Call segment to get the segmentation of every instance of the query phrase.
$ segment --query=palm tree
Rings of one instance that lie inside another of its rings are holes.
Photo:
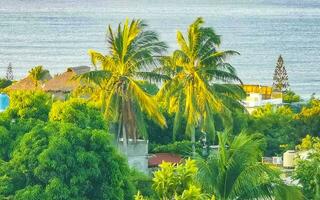
[[[234,68],[229,63],[225,62],[226,57],[230,55],[239,54],[234,51],[218,51],[217,48],[220,44],[220,37],[216,35],[213,29],[209,27],[202,27],[204,22],[202,18],[198,18],[189,26],[186,38],[179,30],[177,33],[177,41],[180,48],[174,51],[172,56],[164,58],[163,62],[163,66],[155,70],[170,76],[171,80],[165,81],[164,85],[158,94],[159,100],[164,100],[170,112],[175,112],[174,129],[174,135],[179,130],[181,122],[181,118],[185,117],[187,122],[186,129],[186,133],[190,135],[194,143],[195,141],[195,129],[200,128],[202,132],[206,133],[213,138],[215,131],[215,127],[213,115],[218,113],[224,120],[225,124],[231,123],[230,108],[242,108],[240,101],[245,94],[240,85],[234,84],[242,82],[237,76]]]
[[[198,174],[198,179],[205,192],[209,194],[214,194],[219,200],[248,199],[280,199],[289,200],[294,199],[296,200],[303,199],[302,193],[295,187],[285,185],[279,177],[280,173],[274,169],[258,161],[262,155],[261,147],[264,143],[263,139],[253,135],[250,136],[242,133],[235,137],[232,142],[228,141],[226,133],[218,133],[219,145],[219,149],[211,154],[207,159],[197,158],[197,165],[199,169]]]
[[[44,79],[49,75],[49,71],[44,69],[43,66],[39,65],[40,66],[37,66],[33,68],[29,71],[29,75],[34,82],[35,86],[35,88],[37,88],[39,84],[40,81]]]
[[[79,77],[83,80],[87,80],[99,87],[101,93],[102,107],[104,111],[106,119],[118,123],[118,138],[122,137],[126,144],[128,138],[135,140],[140,136],[145,136],[146,130],[143,113],[145,113],[152,119],[162,126],[166,126],[166,121],[162,114],[159,112],[157,104],[151,95],[148,94],[143,88],[141,82],[143,79],[153,80],[157,78],[165,77],[151,71],[152,67],[156,66],[162,53],[167,49],[166,45],[160,41],[156,33],[151,31],[145,30],[147,26],[143,21],[139,20],[126,20],[124,24],[119,24],[117,30],[113,31],[110,25],[108,29],[107,39],[109,52],[106,56],[96,51],[88,50],[95,68],[99,63],[100,69],[86,73]]]

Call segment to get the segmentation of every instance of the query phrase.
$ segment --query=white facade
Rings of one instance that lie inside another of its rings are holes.
[[[256,93],[250,93],[247,97],[243,102],[243,104],[247,109],[249,113],[250,113],[256,109],[258,107],[259,107],[263,106],[267,104],[276,105],[280,105],[283,103],[282,98],[275,98],[267,99],[263,99],[262,94]]]

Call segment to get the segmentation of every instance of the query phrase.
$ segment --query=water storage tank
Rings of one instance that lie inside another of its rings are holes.
[[[6,110],[6,109],[9,105],[9,96],[7,94],[1,93],[0,96],[0,112],[2,112]]]
[[[295,167],[295,163],[296,153],[294,150],[290,150],[286,151],[283,155],[283,167],[286,168],[293,168]]]

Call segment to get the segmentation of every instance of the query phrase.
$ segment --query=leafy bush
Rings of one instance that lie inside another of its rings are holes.
[[[11,85],[13,82],[10,80],[2,78],[0,78],[0,89],[3,89]]]
[[[284,149],[280,147],[284,146],[287,148],[293,148],[299,139],[294,126],[294,113],[287,107],[280,107],[276,109],[273,108],[272,105],[266,105],[265,107],[261,107],[254,112],[250,118],[248,128],[248,132],[253,133],[261,133],[266,138],[267,146],[265,152],[266,156],[271,156],[283,153]]]
[[[0,147],[1,145],[0,154],[0,159],[7,161],[11,158],[11,154],[15,147],[19,142],[23,135],[31,130],[31,129],[40,124],[43,124],[44,122],[40,120],[31,118],[29,119],[20,119],[12,120],[4,113],[0,113]]]
[[[291,90],[287,91],[283,94],[283,102],[286,103],[290,103],[299,102],[301,101],[301,97]]]
[[[62,101],[55,102],[52,106],[52,108],[49,114],[49,117],[50,121],[59,121],[68,123],[72,123],[76,125],[81,128],[103,129],[106,128],[105,122],[101,113],[97,108],[87,103],[85,100],[81,99],[72,99],[67,101],[61,102]]]
[[[39,119],[45,121],[49,120],[48,119],[48,114],[50,110],[51,106],[52,100],[50,95],[40,91],[13,91],[15,92],[10,92],[9,97],[10,95],[10,103],[9,107],[6,111],[11,118],[32,118]]]
[[[129,178],[131,183],[135,186],[136,190],[140,192],[144,197],[154,197],[155,195],[154,191],[152,189],[152,179],[151,177],[146,175],[141,172],[138,171],[134,169],[131,169],[130,175]]]
[[[133,185],[128,181],[129,169],[125,160],[117,153],[111,144],[108,133],[104,131],[100,130],[81,129],[71,124],[57,123],[57,122],[37,126],[28,133],[23,136],[19,144],[15,149],[11,160],[0,165],[0,197],[16,199],[33,199],[33,197],[43,199],[128,199],[132,198],[133,191]]]
[[[302,190],[306,198],[311,200],[315,200],[320,199],[320,138],[318,137],[312,137],[309,135],[307,135],[298,146],[297,146],[299,150],[305,151],[309,151],[309,158],[306,160],[299,160],[296,168],[294,172],[294,178],[299,181],[299,182],[302,186]]]
[[[310,103],[303,107],[300,113],[296,115],[295,119],[299,122],[298,123],[297,127],[300,133],[309,134],[313,135],[314,136],[319,136],[320,134],[320,100],[318,99],[312,99],[310,102]]]
[[[8,131],[5,127],[1,126],[0,127],[0,159],[7,160],[8,158],[8,153],[9,155],[8,151],[11,149],[10,144],[12,143],[10,135]]]
[[[154,174],[153,183],[153,187],[158,196],[162,199],[204,199],[204,194],[201,193],[201,188],[197,187],[196,180],[196,176],[198,169],[194,160],[187,159],[184,164],[175,165],[175,164],[163,162],[160,166],[160,170],[156,171]]]

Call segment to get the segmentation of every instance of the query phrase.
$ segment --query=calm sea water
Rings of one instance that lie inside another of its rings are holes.
[[[122,21],[127,17],[132,18],[144,18],[152,28],[160,34],[162,40],[166,41],[172,50],[176,47],[175,38],[177,29],[185,31],[187,26],[198,16],[204,17],[208,26],[214,27],[217,33],[223,36],[222,49],[231,49],[239,51],[242,55],[231,58],[230,62],[237,68],[239,76],[247,83],[264,84],[271,84],[274,69],[278,55],[283,54],[290,81],[291,88],[306,98],[314,92],[320,95],[320,0],[196,0],[108,0],[0,0],[0,76],[4,76],[9,62],[13,64],[15,77],[20,78],[26,75],[32,66],[42,64],[54,74],[64,71],[67,67],[81,65],[90,65],[90,60],[86,52],[90,48],[105,52],[105,33],[107,24],[115,24]]]

